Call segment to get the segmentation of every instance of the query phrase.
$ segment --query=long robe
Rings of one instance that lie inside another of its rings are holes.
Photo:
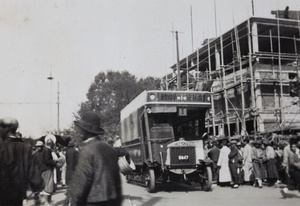
[[[231,150],[226,146],[223,146],[221,150],[220,149],[220,153],[217,165],[220,166],[219,175],[219,182],[230,182],[231,180],[231,176],[229,166],[229,158],[228,156]]]
[[[244,181],[246,182],[253,181],[254,177],[253,179],[253,168],[251,154],[252,147],[248,144],[246,144],[244,148],[243,154],[244,164]]]
[[[266,161],[267,171],[267,177],[271,179],[273,178],[278,179],[277,163],[275,158],[276,156],[275,150],[271,146],[267,146],[266,151],[266,155],[267,163]]]
[[[255,148],[255,146],[252,150],[251,156],[253,161],[253,172],[255,179],[263,180],[267,176],[266,173],[265,164],[262,162],[266,159],[265,156],[265,152],[260,148]]]

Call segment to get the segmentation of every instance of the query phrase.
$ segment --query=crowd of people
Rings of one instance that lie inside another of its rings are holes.
[[[69,142],[68,147],[64,147],[58,144],[56,136],[52,134],[48,134],[44,138],[37,141],[33,148],[23,142],[22,138],[17,135],[18,123],[17,119],[11,117],[7,117],[0,119],[0,206],[10,206],[23,205],[28,197],[28,194],[33,195],[35,204],[52,205],[52,195],[56,191],[58,182],[63,186],[68,184],[64,205],[87,205],[114,205],[116,206],[121,205],[122,197],[121,192],[121,183],[118,162],[119,156],[128,155],[127,153],[122,153],[118,150],[102,140],[101,136],[105,132],[101,127],[100,116],[94,112],[86,112],[79,121],[75,121],[76,129],[80,140],[80,145],[74,144],[74,138]]]
[[[112,147],[113,141],[107,143],[102,140],[101,135],[105,132],[101,127],[100,117],[94,112],[88,112],[78,121],[74,122],[81,141],[80,145],[74,145],[74,138],[68,143],[68,147],[58,147],[56,135],[50,134],[36,142],[34,149],[25,144],[17,133],[18,125],[17,119],[10,117],[0,118],[0,206],[17,205],[22,205],[27,198],[29,188],[37,206],[39,204],[51,205],[51,198],[56,189],[57,184],[68,185],[64,205],[121,205],[122,197],[120,174],[118,160],[121,155],[129,159],[129,154],[124,150]],[[285,199],[290,189],[300,189],[300,137],[292,138],[285,144],[278,144],[265,138],[253,141],[247,138],[238,141],[229,139],[224,136],[220,136],[215,140],[207,141],[204,147],[207,155],[213,162],[213,182],[221,186],[230,186],[235,189],[244,184],[252,185],[259,188],[263,188],[263,183],[271,187],[282,181],[288,186],[280,191]]]
[[[223,135],[213,140],[206,141],[205,146],[207,157],[213,161],[213,183],[222,186],[230,186],[233,188],[239,188],[240,185],[251,185],[255,187],[261,188],[265,185],[272,186],[278,186],[279,183],[284,183],[288,186],[280,191],[285,199],[289,189],[298,189],[300,193],[300,136],[292,137],[288,140],[284,142],[276,143],[265,138],[260,138],[256,140],[251,140],[247,138],[235,140],[231,140]]]

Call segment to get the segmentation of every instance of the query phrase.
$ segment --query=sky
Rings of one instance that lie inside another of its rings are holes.
[[[0,117],[11,116],[18,119],[20,125],[19,130],[24,136],[37,138],[58,127],[57,119],[61,130],[71,127],[74,120],[74,114],[78,111],[80,103],[87,100],[86,95],[89,87],[98,73],[110,70],[117,71],[127,70],[138,78],[145,78],[149,76],[161,77],[173,71],[169,68],[176,63],[176,47],[174,31],[179,31],[179,53],[180,59],[185,57],[200,47],[204,39],[218,36],[252,16],[251,0],[104,0],[54,0],[50,1],[38,0],[0,0]],[[284,10],[287,5],[292,10],[300,10],[300,0],[254,0],[254,16],[272,18],[271,10]],[[58,119],[57,99],[59,95],[59,117]],[[51,75],[53,80],[46,79]]]

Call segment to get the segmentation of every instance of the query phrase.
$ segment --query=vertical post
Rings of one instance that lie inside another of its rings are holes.
[[[176,42],[177,58],[177,89],[178,91],[181,90],[181,79],[180,66],[179,55],[179,51],[178,36],[178,31],[176,31]]]
[[[252,107],[256,112],[256,103],[255,99],[254,84],[253,79],[254,81],[254,73],[252,63],[252,46],[251,35],[251,31],[250,20],[248,19],[248,40],[249,58],[249,63],[250,73],[251,95],[251,103]],[[253,122],[254,124],[254,135],[256,138],[257,122],[257,118],[255,114]]]
[[[197,76],[196,74],[197,78],[197,80],[198,82],[200,78],[199,77],[200,73],[199,75],[199,49],[197,49]]]
[[[168,92],[168,78],[167,73],[165,79],[166,77],[166,89]]]
[[[245,106],[244,89],[243,78],[242,65],[241,54],[239,42],[239,38],[238,31],[237,27],[234,27],[235,33],[236,44],[237,52],[237,58],[239,63],[240,71],[240,85],[241,89],[242,107],[242,122],[241,135],[245,135],[246,131],[245,124]]]
[[[215,26],[216,38],[217,36],[217,18],[216,5],[216,0],[214,0],[214,7],[215,21]]]
[[[149,153],[150,162],[153,163],[152,147],[151,137],[150,136],[150,132],[149,123],[148,114],[146,110],[146,107],[144,110],[145,124],[146,130],[147,142]]]
[[[213,131],[213,135],[216,136],[215,121],[215,116],[214,101],[214,97],[212,89],[212,87],[210,88],[211,96],[211,101],[212,117],[212,123]],[[211,73],[211,60],[210,45],[210,40],[208,37],[208,55],[209,71],[209,78],[210,82],[212,80]]]
[[[254,0],[251,0],[252,6],[252,15],[254,16],[255,15],[254,10]]]
[[[226,122],[228,130],[228,134],[229,136],[231,135],[230,126],[229,113],[227,95],[227,88],[225,78],[225,74],[226,76],[225,72],[224,61],[223,44],[223,35],[221,35],[220,38],[221,54],[221,66],[223,75],[222,79],[223,79],[224,98],[225,102],[225,106],[226,114],[225,113]],[[225,129],[224,126],[223,128]],[[224,133],[225,135],[225,130]]]
[[[52,72],[52,67],[51,69],[50,76],[46,79],[50,80],[50,132],[52,132],[52,79],[53,81]]]
[[[277,12],[277,25],[278,41],[278,56],[279,72],[279,79],[280,83],[279,81],[280,87],[280,102],[279,100],[280,106],[280,122],[282,122],[281,124],[284,126],[283,123],[284,118],[283,103],[283,93],[282,76],[281,59],[281,51],[280,34],[280,29],[279,22],[278,9]]]
[[[59,114],[60,110],[59,111],[60,107],[59,94],[60,93],[59,88],[59,81],[58,83],[57,98],[57,130],[59,135],[60,131],[60,126],[59,128],[60,122],[59,123],[60,116],[60,112]]]
[[[234,57],[235,56],[235,52],[234,43],[232,32],[231,34],[231,38],[232,52],[232,56]],[[234,65],[235,61],[234,63],[235,59],[233,58],[233,72],[235,73],[236,72],[235,69],[235,63]],[[234,75],[233,79],[234,77],[234,83],[236,83],[236,75]]]
[[[278,107],[277,104],[276,100],[277,96],[276,93],[277,95],[277,90],[275,82],[273,82],[274,90],[273,89],[274,97],[275,108]],[[273,50],[273,41],[272,32],[273,31],[269,30],[270,36],[270,45],[271,53],[275,52]],[[272,55],[272,75],[275,80],[275,76],[274,63],[274,55]]]
[[[192,6],[190,6],[190,10],[191,20],[191,37],[192,49],[192,53],[194,51],[193,46],[193,24],[192,11]]]
[[[189,90],[189,70],[188,61],[188,57],[186,57],[186,68],[187,66],[186,71],[187,85],[187,89],[185,90]]]

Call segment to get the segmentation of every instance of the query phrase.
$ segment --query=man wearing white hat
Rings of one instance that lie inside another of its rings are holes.
[[[45,147],[41,147],[43,146],[42,142],[37,142],[36,146],[40,145],[39,148],[35,154],[34,152],[34,156],[39,166],[40,171],[41,171],[45,186],[43,191],[41,194],[45,196],[45,199],[46,205],[51,205],[51,198],[54,191],[54,176],[53,171],[55,166],[60,163],[57,160],[53,159],[52,152],[52,148],[56,141],[55,135],[49,134],[45,136]]]

